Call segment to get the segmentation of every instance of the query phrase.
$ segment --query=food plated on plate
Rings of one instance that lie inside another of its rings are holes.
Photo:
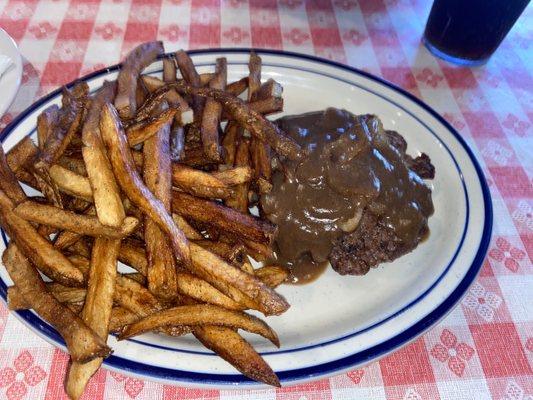
[[[380,262],[389,261],[413,249],[428,234],[427,220],[433,211],[431,193],[421,178],[432,178],[434,170],[427,156],[408,157],[402,136],[384,129],[375,116],[358,116],[336,109],[284,118],[275,123],[264,117],[283,110],[282,87],[272,79],[261,81],[261,60],[254,52],[250,56],[248,77],[227,83],[227,60],[218,58],[215,72],[199,74],[187,53],[181,51],[163,59],[163,80],[141,72],[165,51],[159,41],[138,46],[125,59],[116,81],[106,83],[93,94],[83,81],[64,89],[61,107],[51,106],[43,111],[37,122],[37,144],[28,136],[2,157],[0,164],[0,223],[11,239],[2,259],[15,285],[8,290],[8,305],[13,310],[32,309],[60,332],[72,357],[65,386],[70,397],[78,399],[89,379],[112,350],[106,344],[108,332],[124,340],[148,331],[176,337],[190,333],[250,378],[278,387],[276,374],[236,330],[240,329],[263,336],[279,347],[278,335],[262,320],[244,310],[255,310],[267,316],[283,314],[290,304],[274,289],[286,280],[309,280],[309,270],[329,258],[340,273],[363,273]],[[133,268],[135,272],[117,271],[117,260]],[[29,197],[22,189],[20,182],[41,194]],[[265,262],[263,267],[254,268],[250,259]]]

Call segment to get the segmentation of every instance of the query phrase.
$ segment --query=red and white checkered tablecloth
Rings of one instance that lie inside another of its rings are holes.
[[[511,33],[486,66],[473,69],[457,68],[436,59],[421,46],[420,40],[431,2],[419,0],[323,0],[306,2],[301,0],[60,0],[54,1],[0,0],[0,24],[16,41],[25,60],[22,87],[12,107],[0,121],[0,129],[38,97],[88,72],[119,61],[126,52],[139,43],[157,38],[165,42],[167,49],[233,46],[275,48],[313,54],[349,64],[390,80],[411,92],[432,106],[457,128],[479,156],[492,193],[495,221],[492,244],[480,275],[460,305],[443,321],[417,341],[383,360],[345,374],[300,386],[256,391],[226,391],[185,389],[140,380],[102,370],[91,381],[83,399],[276,399],[280,400],[357,399],[533,399],[533,126],[533,7],[529,6]],[[9,314],[5,306],[0,304],[0,399],[64,399],[63,383],[68,356],[40,339]]]

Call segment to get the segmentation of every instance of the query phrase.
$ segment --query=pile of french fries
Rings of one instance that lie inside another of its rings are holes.
[[[71,357],[65,388],[72,400],[80,397],[88,381],[111,351],[106,342],[109,332],[123,339],[147,332],[178,336],[190,333],[248,377],[278,387],[278,378],[256,351],[238,334],[238,329],[258,334],[279,346],[277,334],[262,320],[245,312],[249,308],[267,315],[281,315],[290,305],[273,289],[287,278],[287,269],[273,265],[253,269],[249,256],[259,261],[270,259],[277,228],[268,221],[251,215],[248,209],[271,188],[271,157],[298,159],[305,153],[263,116],[282,110],[281,86],[272,79],[261,83],[261,58],[251,53],[247,78],[227,84],[227,60],[218,58],[214,73],[199,74],[185,51],[165,57],[162,42],[140,44],[125,58],[116,81],[106,83],[92,95],[84,81],[63,89],[62,106],[52,105],[41,113],[37,122],[37,145],[28,136],[6,154],[0,149],[0,223],[11,239],[1,259],[15,284],[8,289],[8,304],[11,310],[32,309],[62,335]],[[163,57],[163,79],[141,74],[157,57]],[[119,260],[137,272],[123,273],[116,270]],[[28,197],[22,186],[34,188],[43,195]]]

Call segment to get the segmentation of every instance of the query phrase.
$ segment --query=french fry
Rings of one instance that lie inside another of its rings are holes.
[[[265,116],[283,111],[284,103],[283,99],[280,97],[270,97],[266,98],[252,101],[249,105],[250,109],[256,112]],[[232,117],[226,113],[221,113],[221,121],[226,121]]]
[[[25,256],[26,256],[45,274],[56,281],[69,286],[81,286],[83,282],[83,275],[63,254],[53,247],[51,243],[40,235],[37,231],[30,223],[16,215],[13,211],[14,205],[4,192],[0,190],[0,220],[1,224],[11,238],[17,245]]]
[[[119,113],[122,118],[127,119],[132,118],[137,109],[136,98],[136,94],[137,80],[142,70],[155,60],[157,56],[162,54],[164,51],[162,42],[155,41],[141,44],[131,51],[126,57],[122,64],[117,81],[117,93],[114,104]]]
[[[205,155],[212,160],[217,162],[221,160],[219,140],[219,128],[222,106],[213,99],[207,99],[205,105],[201,121],[201,133],[202,143]],[[224,90],[227,82],[227,63],[225,58],[217,58],[216,75],[209,83],[209,87],[220,90]]]
[[[79,214],[53,206],[28,200],[21,203],[14,209],[14,213],[28,221],[34,222],[40,224],[44,224],[65,230],[74,231],[81,234],[96,237],[116,238],[119,239],[129,235],[138,226],[138,219],[131,217],[126,217],[120,227],[116,228],[102,224],[97,217],[89,215]]]
[[[202,146],[197,146],[199,147],[186,148],[183,156],[179,163],[187,165],[191,167],[204,167],[209,166],[215,164],[212,160],[207,158],[205,155]]]
[[[246,248],[248,254],[249,254],[257,261],[264,261],[273,258],[273,251],[271,246],[251,240],[244,240],[243,242]]]
[[[155,92],[156,90],[161,88],[165,86],[165,82],[162,80],[154,76],[150,75],[142,75],[140,79],[144,82],[143,83],[150,93],[151,92]]]
[[[52,325],[64,339],[72,359],[81,362],[86,362],[97,357],[106,357],[112,352],[102,339],[83,323],[81,319],[60,303],[48,292],[38,273],[14,244],[10,244],[2,256],[3,262],[11,278],[31,307],[42,318]]]
[[[57,164],[53,164],[49,169],[49,173],[50,177],[54,183],[62,192],[89,202],[93,202],[93,191],[89,179]]]
[[[249,58],[249,62],[248,66],[249,68],[248,83],[248,100],[249,102],[253,99],[255,94],[259,89],[261,85],[261,65],[262,61],[260,57],[256,53],[252,51]]]
[[[145,250],[134,244],[128,241],[122,241],[118,256],[118,259],[122,262],[130,266],[140,273],[146,276],[148,269],[148,264],[146,256]]]
[[[112,307],[111,318],[110,317],[109,332],[114,333],[116,334],[122,332],[123,328],[128,325],[137,321],[141,318],[136,314],[125,308],[120,306]]]
[[[226,86],[226,91],[234,96],[238,96],[242,94],[248,87],[248,77],[244,77],[237,81],[230,83]]]
[[[196,338],[206,347],[212,350],[246,376],[254,380],[262,382],[275,387],[280,387],[279,381],[276,375],[259,354],[255,351],[251,345],[232,329],[224,327],[207,326],[196,327],[193,332]]]
[[[195,300],[202,302],[217,305],[232,310],[242,310],[244,307],[205,281],[191,274],[184,272],[179,272],[177,275],[178,289],[179,292]]]
[[[187,239],[192,240],[201,240],[205,238],[194,228],[182,217],[180,215],[172,213],[172,217],[177,226],[182,230],[187,238]]]
[[[260,194],[268,193],[272,188],[272,184],[270,183],[272,175],[270,147],[266,144],[255,138],[251,142],[250,153],[257,187]]]
[[[22,202],[26,200],[26,196],[20,185],[17,181],[17,179],[13,172],[9,167],[7,158],[4,152],[2,147],[0,145],[0,189],[3,190],[10,200],[17,204]]]
[[[256,269],[254,272],[256,276],[268,286],[271,288],[276,288],[286,280],[289,275],[289,270],[284,267],[276,265],[269,265]]]
[[[110,156],[114,174],[122,189],[128,198],[160,226],[167,234],[171,240],[175,256],[181,262],[188,263],[190,258],[188,242],[183,233],[177,228],[168,212],[166,212],[164,204],[160,201],[149,191],[136,170],[132,156],[126,141],[125,135],[115,110],[111,105],[107,104],[103,109],[100,124],[100,128],[102,135]]]
[[[306,152],[295,141],[284,134],[277,126],[255,111],[247,104],[240,99],[225,92],[209,88],[199,88],[179,83],[169,84],[169,87],[174,87],[179,93],[212,98],[224,106],[223,108],[231,118],[235,120],[245,129],[260,140],[267,143],[280,155],[286,157],[291,160],[299,160],[306,156]]]
[[[59,249],[65,249],[71,246],[80,239],[83,235],[80,234],[76,232],[66,231],[61,231],[56,237],[54,241],[54,247],[58,248]]]
[[[64,155],[58,159],[56,164],[59,165],[76,173],[79,175],[86,177],[87,176],[87,172],[84,160],[81,158],[73,157]]]
[[[199,240],[194,243],[199,245],[222,258],[230,263],[234,261],[242,256],[245,249],[244,245],[240,244],[230,244],[223,241]]]
[[[128,144],[133,147],[147,140],[152,137],[158,132],[171,124],[177,111],[176,109],[167,109],[147,123],[139,123],[129,127],[126,131]]]
[[[115,89],[115,85],[106,83],[93,99],[82,132],[83,147],[82,149],[83,159],[86,165],[88,178],[92,191],[98,218],[103,224],[116,227],[120,226],[125,217],[125,214],[117,184],[114,177],[101,137],[99,125],[99,118],[101,109],[106,102],[112,99]]]
[[[53,130],[58,121],[59,115],[59,107],[56,105],[52,105],[47,108],[38,116],[37,121],[37,128],[38,148],[43,149],[47,140],[49,136],[53,134]]]
[[[113,239],[97,238],[92,250],[91,267],[89,275],[87,292],[84,305],[80,316],[84,321],[104,342],[107,338],[109,324],[113,302],[113,297],[117,271],[117,255],[121,240]],[[71,365],[68,374],[66,384],[66,392],[72,399],[78,399],[82,394],[89,380],[102,364],[103,358],[99,357],[83,364],[74,361]]]
[[[223,199],[229,198],[233,193],[232,189],[226,184],[216,177],[206,172],[199,170],[177,163],[172,163],[172,184],[182,190],[195,196],[208,198]]]
[[[164,58],[163,61],[163,81],[166,82],[175,82],[177,78],[176,75],[176,65],[174,59],[175,58]]]
[[[122,275],[116,277],[115,296],[115,301],[121,306],[131,311],[141,317],[145,317],[163,308],[159,301],[157,299],[150,291],[134,280]]]
[[[222,140],[222,146],[224,150],[224,164],[227,166],[233,166],[234,162],[238,139],[242,136],[243,129],[234,121],[229,121],[226,126],[224,132],[224,136]]]
[[[221,290],[232,298],[232,293],[227,292],[227,288],[222,283],[229,285],[241,292],[257,303],[257,309],[266,315],[279,315],[288,309],[289,305],[283,297],[269,288],[259,280],[253,276],[227,263],[217,256],[198,245],[191,243],[191,271],[206,280],[214,286]]]
[[[175,162],[179,161],[183,158],[184,152],[185,141],[184,128],[176,123],[176,118],[171,129],[170,136],[170,153],[172,161]]]
[[[7,154],[7,163],[12,171],[15,173],[20,169],[22,169],[36,157],[39,152],[38,148],[28,135],[15,145]]]
[[[68,287],[55,283],[47,283],[46,287],[49,293],[53,295],[56,300],[61,303],[76,304],[84,301],[86,294],[86,288],[74,288]],[[16,286],[12,286],[8,288],[7,293],[8,308],[11,310],[22,310],[32,308],[31,304],[25,299],[20,289]]]
[[[203,86],[207,86],[214,77],[215,75],[215,73],[202,73],[200,74],[199,75],[200,81],[200,85]]]
[[[248,203],[248,199],[249,183],[244,183],[239,185],[235,189],[235,194],[233,197],[226,200],[226,205],[239,211],[243,213],[247,213],[249,208]],[[241,138],[236,150],[235,159],[235,166],[242,167],[246,167],[250,165],[250,140],[246,138]]]
[[[279,339],[273,330],[263,321],[256,317],[238,311],[228,310],[218,306],[212,305],[205,304],[201,305],[192,305],[180,306],[157,312],[145,318],[126,327],[119,337],[120,341],[144,333],[168,326],[178,326],[183,325],[188,326],[209,325],[230,327],[234,329],[242,329],[262,336],[269,340],[279,348]]]
[[[182,76],[187,83],[194,87],[198,87],[202,86],[200,76],[196,70],[192,61],[188,54],[185,51],[181,50],[176,52],[175,56],[177,64]],[[205,102],[205,99],[195,96],[193,98],[192,108],[194,113],[194,121],[200,121],[202,115]]]
[[[262,243],[271,244],[276,233],[276,227],[269,222],[234,210],[219,203],[198,198],[180,192],[174,191],[172,194],[172,207],[173,211],[185,218],[209,224],[238,238],[255,241]]]
[[[158,297],[169,300],[174,298],[177,290],[176,273],[176,265],[169,240],[159,226],[150,217],[145,218],[144,235],[148,260],[148,267],[147,278],[149,290]],[[172,187],[171,180],[170,137],[170,124],[166,124],[153,136],[144,143],[143,150],[144,159],[143,170],[143,175],[146,186],[162,204],[166,212],[170,213]]]
[[[252,177],[252,169],[248,166],[241,166],[222,170],[224,171],[215,171],[211,173],[214,177],[218,179],[228,186],[233,186],[249,182]]]

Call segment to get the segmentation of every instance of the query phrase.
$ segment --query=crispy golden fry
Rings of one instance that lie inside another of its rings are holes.
[[[212,305],[205,304],[201,305],[192,305],[180,306],[161,311],[153,314],[139,321],[128,326],[119,337],[119,341],[163,327],[184,325],[189,326],[206,325],[225,326],[237,329],[242,329],[263,336],[279,347],[279,339],[273,330],[263,321],[256,317],[240,312],[232,310],[228,310],[218,306]]]
[[[145,276],[147,275],[148,268],[148,264],[146,256],[145,250],[134,244],[129,241],[122,241],[118,257],[119,260],[133,268],[137,271]]]
[[[249,105],[250,109],[264,116],[269,115],[283,111],[284,103],[283,98],[279,97],[267,97],[269,98],[253,100]],[[221,121],[231,120],[231,116],[227,113],[223,112],[221,115]]]
[[[254,240],[244,240],[244,244],[246,247],[248,255],[249,254],[257,261],[264,261],[268,259],[273,259],[273,251],[270,245],[265,244],[253,241]]]
[[[110,156],[116,178],[124,192],[132,202],[136,205],[160,226],[167,234],[171,240],[175,256],[181,262],[188,263],[190,258],[188,242],[184,235],[174,223],[170,215],[165,209],[164,204],[160,201],[149,191],[136,170],[132,156],[126,141],[125,135],[115,110],[111,105],[107,104],[103,109],[100,127],[102,135]]]
[[[72,139],[77,132],[82,120],[84,111],[84,106],[88,92],[88,85],[85,83],[77,83],[71,90],[64,87],[62,100],[63,106],[57,122],[54,126],[44,145],[35,159],[33,167],[33,173],[39,187],[44,196],[56,205],[62,207],[62,198],[57,187],[49,175],[49,167],[60,158],[66,150]]]
[[[233,194],[233,190],[226,184],[219,179],[213,176],[212,174],[177,163],[173,163],[172,168],[172,181],[173,185],[186,192],[199,197],[219,199],[224,199],[228,198]]]
[[[275,288],[281,284],[286,280],[289,275],[289,270],[284,267],[276,265],[269,265],[260,268],[254,271],[255,275],[268,286],[272,288]]]
[[[126,131],[128,144],[133,147],[149,139],[162,129],[171,124],[177,111],[176,109],[167,109],[147,123],[140,123],[130,126]]]
[[[83,158],[72,157],[64,155],[57,160],[57,164],[74,172],[82,176],[87,176],[87,172]]]
[[[219,128],[222,106],[213,99],[207,99],[202,116],[200,129],[203,148],[206,156],[212,160],[217,162],[221,160],[221,154],[219,142]],[[217,61],[215,77],[209,82],[209,87],[220,90],[224,90],[227,82],[227,62],[225,58],[219,58]]]
[[[147,277],[149,290],[158,297],[169,300],[175,298],[177,289],[176,274],[176,265],[170,241],[160,227],[150,217],[145,218],[144,235],[148,260],[148,270]],[[166,212],[170,212],[172,186],[171,181],[170,134],[170,124],[167,124],[145,142],[143,148],[144,161],[143,168],[143,175],[146,186],[163,205]]]
[[[84,258],[88,258],[90,257],[91,249],[89,243],[85,240],[83,236],[82,237],[68,248],[67,251],[72,254],[84,257]]]
[[[136,98],[136,94],[137,80],[142,70],[154,61],[156,57],[164,53],[162,42],[156,41],[141,44],[131,51],[126,57],[122,64],[117,81],[117,93],[114,104],[119,113],[122,118],[127,119],[133,117],[137,109]]]
[[[184,154],[185,140],[184,128],[180,124],[176,123],[176,117],[171,129],[170,136],[170,149],[171,157],[172,161],[180,161],[183,157]]]
[[[263,83],[259,89],[255,94],[255,100],[261,100],[273,97],[277,98],[281,98],[283,93],[283,89],[282,85],[277,82],[274,79],[270,78],[265,82]]]
[[[236,332],[232,329],[224,327],[208,326],[196,327],[193,332],[196,338],[206,347],[212,350],[246,376],[254,380],[262,382],[272,386],[280,387],[279,381],[276,375],[259,354],[255,351],[251,345],[247,342]]]
[[[192,240],[201,240],[205,238],[194,228],[182,217],[180,215],[172,213],[172,217],[177,226],[182,230],[187,238],[187,239]]]
[[[98,218],[102,224],[117,227],[121,225],[125,217],[125,214],[121,199],[119,190],[108,158],[101,137],[99,125],[100,113],[104,104],[112,99],[115,89],[115,85],[108,83],[103,86],[93,99],[89,112],[82,131],[83,146],[82,151],[83,157],[87,170],[88,179],[92,190]]]
[[[142,75],[141,78],[145,86],[148,90],[149,92],[153,92],[165,86],[165,82],[162,80],[154,76],[150,75]]]
[[[252,179],[252,169],[248,166],[241,166],[227,169],[220,171],[216,171],[211,173],[214,177],[218,179],[228,186],[233,186],[248,182]]]
[[[83,321],[60,303],[48,292],[38,273],[18,249],[16,245],[10,244],[2,256],[3,262],[11,278],[29,304],[39,315],[56,329],[63,338],[73,360],[82,362],[86,362],[97,357],[106,357],[112,352],[102,339],[83,323]]]
[[[209,166],[216,163],[206,157],[203,150],[202,146],[196,146],[194,147],[190,147],[185,149],[184,155],[180,161],[181,164],[187,165],[191,167],[197,167],[197,168]]]
[[[301,148],[295,141],[287,136],[273,123],[260,114],[250,108],[250,106],[240,99],[225,92],[209,88],[199,88],[178,83],[168,85],[174,87],[179,93],[212,98],[223,105],[224,110],[245,129],[249,131],[254,137],[269,144],[278,154],[292,160],[300,160],[306,155],[306,151]]]
[[[134,280],[122,275],[116,277],[115,296],[115,301],[121,306],[131,311],[141,317],[145,317],[157,311],[162,309],[162,306],[155,296],[150,291]]]
[[[97,217],[89,215],[78,214],[53,206],[27,200],[17,206],[14,210],[15,214],[26,220],[40,224],[44,224],[65,230],[74,231],[81,234],[96,237],[116,238],[119,239],[129,235],[137,226],[139,221],[133,217],[126,217],[123,222],[121,228],[116,228],[102,224]]]
[[[130,273],[124,274],[126,277],[135,281],[144,286],[146,286],[147,281],[145,276],[142,274],[137,272],[135,273]]]
[[[23,168],[36,157],[39,152],[38,148],[28,135],[15,145],[7,154],[7,162],[11,170],[16,173],[18,170]]]
[[[120,245],[120,240],[114,239],[97,238],[92,249],[91,267],[88,282],[87,292],[81,316],[84,321],[102,340],[106,342],[113,301],[114,290],[117,271],[117,256]],[[104,358],[96,358],[84,364],[76,362],[71,363],[66,382],[66,393],[73,399],[78,399],[82,394],[89,380],[102,364]]]
[[[177,65],[185,82],[194,87],[200,87],[206,85],[210,81],[212,76],[209,76],[207,81],[203,83],[201,77],[197,72],[191,59],[185,51],[181,50],[175,53],[175,56]],[[202,97],[193,96],[192,108],[194,115],[194,120],[200,122],[202,117],[205,101]]]
[[[233,197],[226,200],[226,205],[231,208],[233,208],[243,213],[248,213],[248,207],[249,209],[248,201],[249,183],[245,183],[238,185],[235,189],[235,194]],[[246,138],[242,138],[238,145],[235,156],[235,166],[242,167],[246,167],[250,166],[250,141]]]
[[[242,94],[248,87],[248,77],[244,77],[237,81],[231,83],[227,85],[225,91],[235,96],[238,96]]]
[[[26,200],[26,196],[20,185],[17,180],[13,172],[8,165],[8,161],[4,152],[2,146],[0,146],[0,189],[4,191],[11,201],[17,204],[22,202]]]
[[[84,301],[86,294],[86,288],[71,288],[55,283],[47,283],[46,286],[47,290],[53,295],[55,299],[61,303],[76,304]],[[8,308],[11,310],[22,310],[31,308],[31,304],[25,299],[20,289],[16,286],[12,286],[8,288],[7,294]]]
[[[80,286],[83,282],[83,275],[63,254],[53,247],[51,243],[40,235],[35,228],[30,223],[16,215],[13,211],[14,205],[4,192],[0,190],[0,223],[10,237],[17,245],[25,256],[27,256],[41,271],[54,280],[69,286]]]
[[[241,310],[244,308],[238,303],[205,281],[191,274],[183,272],[179,272],[177,277],[178,287],[178,291],[184,295],[201,302],[217,305],[232,310]]]
[[[253,167],[255,180],[259,193],[260,194],[268,193],[272,188],[271,180],[272,174],[271,161],[270,146],[255,138],[251,142],[250,152],[251,154],[251,159]]]
[[[116,334],[121,332],[125,326],[138,321],[141,317],[127,309],[121,306],[117,306],[112,308],[111,319],[110,318],[109,331],[110,333],[114,333]]]
[[[172,194],[172,205],[173,211],[185,218],[209,224],[238,238],[269,244],[272,242],[276,233],[276,227],[269,222],[234,210],[219,203],[198,198],[180,192],[174,191]]]
[[[91,187],[89,179],[57,164],[53,164],[49,169],[49,174],[52,180],[59,189],[60,190],[65,193],[71,195],[89,202],[93,202],[93,191]]]
[[[283,297],[269,288],[258,279],[251,275],[227,263],[214,254],[193,243],[190,244],[192,265],[191,266],[192,272],[206,280],[214,286],[223,291],[227,289],[220,284],[224,283],[238,290],[257,303],[259,310],[266,315],[279,315],[288,309],[289,305]],[[232,297],[231,293],[226,292],[224,293]]]
[[[200,81],[200,85],[203,86],[208,86],[208,85],[214,77],[215,75],[215,73],[201,73],[203,74],[199,74]]]
[[[240,268],[244,271],[252,275],[256,274],[255,273],[254,269],[250,262],[247,260],[246,260],[241,263]]]
[[[249,68],[248,83],[248,100],[249,102],[253,99],[255,94],[259,89],[261,85],[261,65],[262,61],[260,57],[256,53],[252,51],[249,58],[249,62],[248,66]]]
[[[177,78],[176,73],[176,66],[174,58],[164,58],[163,61],[163,81],[166,82],[175,82]]]
[[[43,149],[47,140],[49,136],[53,134],[53,130],[58,121],[59,117],[59,107],[56,105],[52,105],[47,108],[38,116],[37,121],[37,126],[38,148]]]
[[[234,261],[242,256],[245,248],[244,245],[238,243],[232,244],[223,241],[201,240],[194,242],[199,245],[222,258],[230,263]]]
[[[54,241],[54,247],[58,248],[59,249],[65,249],[71,246],[76,242],[82,237],[82,235],[78,233],[69,231],[61,231],[57,236]]]
[[[224,136],[222,140],[222,146],[224,150],[224,164],[227,166],[233,166],[234,164],[236,149],[238,140],[242,135],[243,129],[234,121],[230,120],[227,124],[224,131]]]
[[[72,89],[63,88],[63,105],[57,123],[54,127],[53,131],[47,138],[47,140],[39,154],[34,167],[38,171],[44,166],[50,166],[62,155],[74,136],[77,132],[82,121],[83,113],[83,109],[89,90],[88,85],[84,82],[75,85]]]

